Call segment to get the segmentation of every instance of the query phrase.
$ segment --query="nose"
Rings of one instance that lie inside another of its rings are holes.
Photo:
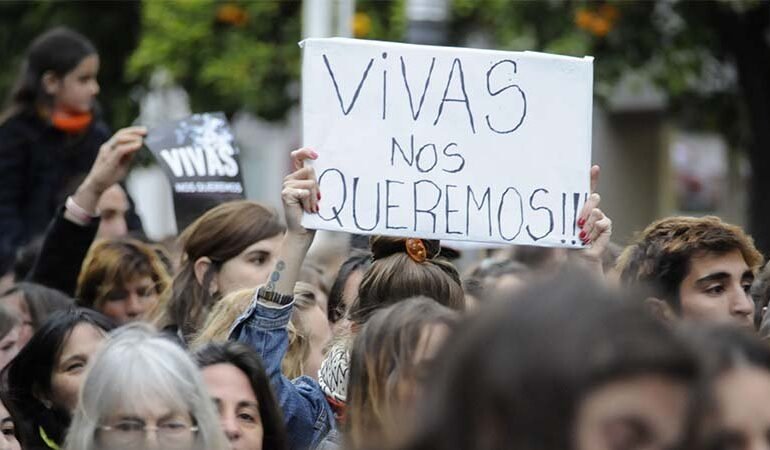
[[[744,291],[742,286],[738,286],[735,291],[731,296],[730,302],[731,314],[734,316],[745,316],[752,317],[754,312],[754,303],[749,294]]]
[[[94,96],[98,95],[100,92],[100,86],[98,82],[99,81],[94,80],[92,84],[92,92]]]
[[[234,414],[228,414],[226,413],[221,416],[221,426],[223,431],[230,442],[236,441],[240,439],[242,433],[239,425]]]
[[[146,307],[142,301],[136,293],[132,292],[126,300],[126,313],[128,317],[132,319],[136,318],[145,312]]]
[[[148,430],[146,437],[145,446],[142,448],[145,450],[162,450],[159,442],[157,430]]]
[[[127,235],[128,233],[127,222],[126,224],[125,216],[121,216],[115,219],[116,224],[115,225],[115,232],[117,237],[121,237]]]

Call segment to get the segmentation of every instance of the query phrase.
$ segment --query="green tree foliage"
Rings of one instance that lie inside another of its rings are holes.
[[[491,39],[493,46],[514,50],[537,50],[580,56],[588,54],[595,56],[595,91],[600,99],[610,95],[612,85],[629,69],[641,73],[658,85],[668,95],[670,116],[685,127],[720,131],[735,148],[746,150],[754,173],[750,184],[749,225],[760,249],[767,254],[770,248],[770,176],[770,96],[770,0],[675,1],[671,0],[629,1],[577,1],[555,0],[531,2],[513,2],[505,0],[453,0],[454,11],[453,28],[459,43],[470,33],[481,32]]]
[[[651,1],[558,1],[512,2],[505,0],[454,0],[453,28],[457,44],[470,33],[484,32],[496,48],[514,50],[532,50],[576,56],[591,55],[596,57],[595,72],[595,92],[600,100],[606,100],[612,93],[612,88],[622,75],[632,70],[653,82],[668,95],[671,115],[685,126],[721,131],[734,144],[740,145],[746,142],[746,130],[741,128],[741,102],[736,81],[722,63],[729,60],[730,51],[722,45],[720,34],[704,16],[716,10],[735,8],[737,4],[748,10],[758,6],[758,2],[748,1],[726,4],[710,1],[695,2]]]
[[[298,102],[301,54],[298,43],[301,39],[301,1],[237,1],[191,0],[176,2],[145,2],[142,20],[143,26],[141,44],[128,63],[132,80],[145,83],[156,69],[163,67],[189,92],[194,110],[222,110],[230,113],[245,109],[267,120],[280,120]],[[358,12],[354,23],[360,37],[398,40],[404,28],[403,0],[389,2],[357,2]]]
[[[155,70],[162,67],[168,69],[175,80],[188,90],[194,110],[223,110],[231,113],[240,109],[249,110],[267,119],[280,119],[296,101],[300,53],[297,44],[301,34],[301,4],[297,2],[222,2],[210,0],[195,0],[179,2],[146,2],[143,10],[141,43],[129,62],[129,72],[133,80],[146,82]]]

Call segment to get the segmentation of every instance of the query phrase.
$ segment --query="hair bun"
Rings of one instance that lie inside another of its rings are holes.
[[[401,237],[379,236],[372,236],[369,242],[374,261],[396,254],[407,254],[406,242],[407,238]],[[428,260],[433,259],[438,256],[441,250],[440,241],[436,240],[422,239],[422,242],[426,250],[426,257]]]

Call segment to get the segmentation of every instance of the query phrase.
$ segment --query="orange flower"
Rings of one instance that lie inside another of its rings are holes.
[[[602,17],[594,17],[590,30],[595,36],[599,37],[603,37],[607,35],[612,27],[612,24],[606,19]]]
[[[588,31],[591,27],[593,22],[594,14],[590,12],[584,8],[580,8],[575,15],[575,24],[580,28]]]
[[[361,12],[356,12],[352,20],[352,31],[355,38],[361,38],[367,36],[371,31],[372,25],[370,16],[368,14]]]
[[[245,25],[248,20],[248,12],[241,7],[233,3],[226,3],[219,7],[217,11],[216,17],[219,22],[228,24],[239,27]]]
[[[580,28],[598,37],[605,37],[612,29],[615,21],[619,17],[619,12],[615,6],[607,4],[603,4],[598,11],[591,11],[585,8],[581,8],[576,11],[574,20],[576,25]]]

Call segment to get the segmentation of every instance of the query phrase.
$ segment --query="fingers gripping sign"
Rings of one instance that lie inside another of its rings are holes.
[[[89,180],[98,191],[102,192],[114,184],[123,180],[128,173],[135,153],[140,149],[147,131],[146,127],[129,127],[120,130],[101,146],[96,160],[88,176]]]
[[[582,250],[583,256],[593,259],[600,259],[610,241],[612,232],[612,220],[607,216],[603,212],[599,207],[601,199],[600,195],[596,192],[598,185],[600,173],[600,167],[597,165],[593,165],[590,172],[591,180],[590,184],[591,188],[591,193],[584,205],[578,221],[578,225],[581,230],[579,235],[584,245],[590,245],[590,247]]]
[[[314,169],[310,166],[305,164],[305,160],[314,160],[318,158],[318,154],[310,148],[302,148],[291,152],[292,167],[295,171],[286,176],[283,183],[282,197],[288,230],[298,232],[307,232],[301,224],[303,211],[310,214],[318,212],[319,208],[318,203],[321,197]]]

